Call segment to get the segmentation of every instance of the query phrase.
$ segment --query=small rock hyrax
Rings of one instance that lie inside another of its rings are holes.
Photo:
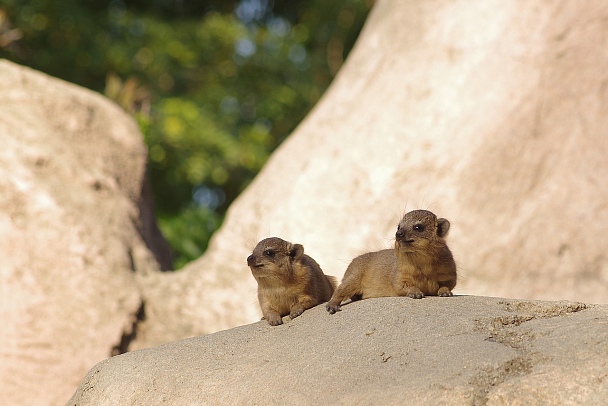
[[[326,306],[331,315],[340,310],[341,303],[347,299],[357,300],[375,297],[402,296],[413,298],[421,298],[425,295],[451,296],[457,281],[456,266],[452,255],[445,241],[450,225],[448,220],[437,217],[428,210],[415,210],[405,214],[398,226],[395,236],[395,248],[364,254],[352,260],[346,271],[341,283]]]
[[[300,315],[306,310],[329,300],[338,283],[334,277],[325,275],[316,261],[304,253],[303,245],[290,243],[279,238],[274,237],[262,240],[257,244],[252,253],[247,259],[247,263],[258,284],[258,298],[263,316],[271,326],[282,325],[282,317],[288,315],[292,319]]]

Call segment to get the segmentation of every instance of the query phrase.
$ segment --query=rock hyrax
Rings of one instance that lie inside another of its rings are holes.
[[[276,326],[282,324],[282,317],[288,314],[292,319],[300,315],[306,310],[329,300],[336,287],[337,283],[334,277],[325,275],[315,260],[304,253],[303,245],[290,243],[279,238],[274,237],[261,240],[247,259],[247,263],[258,284],[258,299],[264,317],[270,325]]]
[[[326,306],[328,311],[332,314],[340,310],[341,303],[348,298],[355,300],[375,297],[398,296],[407,296],[411,298],[421,298],[425,295],[452,296],[451,290],[455,287],[457,280],[456,266],[452,255],[445,241],[450,225],[448,220],[436,217],[433,213],[425,210],[415,210],[405,214],[398,226],[395,236],[395,248],[364,254],[354,259],[348,267],[341,283]]]

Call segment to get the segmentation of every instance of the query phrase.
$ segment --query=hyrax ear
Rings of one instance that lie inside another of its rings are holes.
[[[443,238],[447,236],[450,226],[450,224],[448,220],[443,218],[439,218],[438,220],[437,218],[437,228],[436,226],[438,236]]]
[[[293,259],[292,260],[296,261],[300,259],[304,253],[304,249],[302,245],[298,244],[292,244],[289,250],[289,257]]]

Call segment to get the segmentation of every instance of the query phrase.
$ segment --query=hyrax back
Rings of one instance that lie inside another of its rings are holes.
[[[354,259],[347,269],[341,284],[336,290],[327,305],[327,310],[332,314],[340,310],[340,304],[347,299],[353,299],[390,296],[407,296],[413,298],[421,298],[426,295],[451,296],[457,281],[456,265],[452,255],[445,241],[450,225],[448,220],[437,217],[428,210],[416,210],[405,214],[398,226],[395,236],[395,248],[364,254]]]
[[[329,300],[337,284],[334,277],[324,275],[320,267],[314,259],[304,254],[303,245],[290,243],[279,238],[274,237],[262,240],[255,247],[252,254],[247,258],[247,262],[258,285],[258,299],[264,317],[270,325],[282,325],[282,317],[289,314],[292,319],[300,315],[306,310]]]

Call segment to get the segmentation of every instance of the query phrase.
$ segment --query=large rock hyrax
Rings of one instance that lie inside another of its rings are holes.
[[[328,311],[332,314],[340,310],[341,303],[348,298],[355,300],[375,297],[398,296],[406,296],[412,298],[421,298],[425,295],[451,296],[457,281],[456,266],[452,255],[445,241],[450,225],[448,220],[437,217],[428,210],[415,210],[405,214],[398,226],[395,236],[395,248],[365,254],[355,258],[348,267],[341,283],[326,306]]]
[[[306,310],[329,300],[334,292],[337,282],[334,277],[325,275],[315,260],[304,253],[303,245],[290,243],[279,238],[274,237],[262,240],[257,244],[252,253],[247,259],[247,263],[258,284],[258,297],[263,316],[269,324],[274,326],[282,324],[282,317],[288,315],[292,319],[300,315]]]

